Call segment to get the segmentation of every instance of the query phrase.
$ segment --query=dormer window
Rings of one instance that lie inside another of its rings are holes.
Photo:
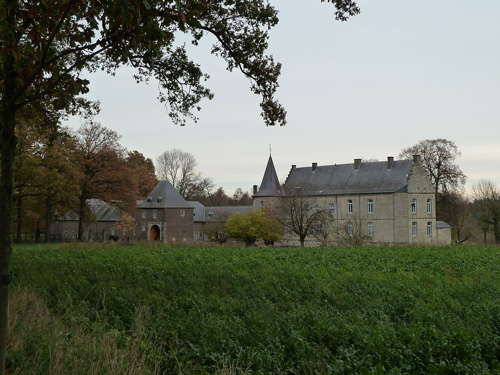
[[[159,204],[162,200],[162,198],[160,195],[157,199],[157,201]]]
[[[147,202],[152,202],[152,197],[147,197]]]

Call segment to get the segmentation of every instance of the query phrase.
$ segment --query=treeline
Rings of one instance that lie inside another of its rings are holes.
[[[121,137],[116,132],[90,120],[85,122],[77,131],[56,125],[50,126],[37,126],[37,122],[47,120],[38,116],[22,118],[16,130],[16,135],[19,139],[16,150],[14,237],[16,242],[29,239],[39,241],[45,233],[45,241],[49,240],[51,222],[72,209],[81,216],[79,232],[83,233],[83,223],[92,220],[92,214],[87,206],[87,199],[102,199],[130,212],[135,210],[136,201],[145,197],[157,183],[153,161],[137,151],[128,151],[119,142]]]
[[[121,136],[116,132],[87,118],[78,130],[59,126],[59,118],[52,118],[42,111],[24,111],[18,122],[16,155],[14,231],[13,236],[15,242],[30,241],[50,241],[50,223],[70,211],[76,212],[80,218],[78,237],[83,238],[84,225],[95,220],[87,204],[89,199],[99,199],[118,207],[134,217],[137,201],[145,199],[158,183],[154,161],[135,150],[129,151],[120,144]],[[240,188],[231,196],[226,194],[222,187],[217,187],[211,178],[203,177],[195,169],[197,165],[194,155],[178,150],[164,152],[157,160],[157,166],[162,167],[158,176],[173,183],[185,199],[198,201],[207,206],[234,205],[248,205],[252,203],[251,195]],[[172,163],[168,167],[169,173],[165,173],[165,164],[158,161],[166,155],[170,155]]]
[[[179,149],[174,149],[163,152],[156,160],[156,172],[159,178],[170,181],[181,195],[187,200],[197,201],[206,206],[231,206],[252,205],[252,198],[249,192],[245,191],[241,188],[236,189],[233,195],[227,195],[222,186],[218,188],[211,177],[203,177],[201,173],[196,169],[198,164],[194,155]]]

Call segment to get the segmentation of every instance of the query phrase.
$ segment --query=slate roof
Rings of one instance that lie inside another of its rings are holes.
[[[224,215],[228,217],[236,213],[245,213],[255,208],[252,206],[218,206],[214,207],[205,207],[205,221],[209,222],[210,221],[217,221],[221,220],[220,217]]]
[[[285,185],[285,189],[290,189],[296,187],[301,187],[309,195],[337,195],[352,194],[375,193],[386,193],[402,191],[406,191],[407,187],[407,178],[411,171],[413,164],[413,160],[395,160],[389,170],[387,167],[387,162],[362,162],[357,170],[353,168],[355,163],[323,166],[316,166],[315,170],[310,167],[293,168],[290,172]]]
[[[438,229],[451,228],[451,226],[447,223],[443,221],[436,221],[436,226]]]
[[[281,192],[281,187],[274,165],[271,155],[268,161],[264,175],[259,189],[257,193],[252,196],[257,197],[276,196],[277,192]]]
[[[101,200],[97,199],[88,199],[87,204],[91,211],[95,216],[97,221],[115,222],[120,220],[122,212],[120,208],[111,205]],[[60,219],[70,221],[75,220],[79,220],[79,216],[77,212],[73,211],[69,211]]]
[[[199,202],[195,201],[188,201],[187,203],[191,205],[194,208],[193,213],[193,221],[195,222],[204,221],[205,210],[205,206]]]
[[[228,217],[235,213],[245,213],[253,209],[253,206],[219,206],[205,207],[200,202],[190,201],[187,203],[191,204],[194,209],[193,220],[196,222],[201,222],[218,221],[221,216],[224,215]]]
[[[169,181],[165,180],[161,180],[153,190],[148,196],[146,200],[142,201],[138,206],[138,208],[193,208],[180,194]]]

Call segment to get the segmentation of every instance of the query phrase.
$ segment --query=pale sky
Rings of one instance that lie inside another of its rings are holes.
[[[212,77],[207,84],[215,94],[213,101],[203,100],[199,123],[189,123],[184,127],[173,125],[164,107],[157,99],[157,83],[136,84],[129,69],[121,69],[114,78],[102,73],[91,75],[90,100],[100,100],[102,110],[96,121],[122,135],[121,143],[130,150],[137,150],[153,160],[164,151],[177,148],[190,152],[197,158],[199,171],[231,194],[238,187],[250,191],[253,185],[260,185],[272,144],[272,155],[280,179],[286,178],[292,164],[299,166],[351,163],[355,158],[375,158],[383,160],[424,139],[446,138],[456,143],[463,156],[456,161],[468,178],[467,187],[482,179],[490,179],[500,186],[500,8],[499,0],[436,0],[402,1],[394,0],[358,1],[362,13],[346,22],[335,21],[333,4],[312,0],[270,0],[279,11],[280,24],[272,30],[268,52],[283,65],[277,97],[289,113],[286,127],[266,127],[260,117],[260,98],[249,91],[249,81],[238,72],[227,73],[223,60],[209,55],[209,42],[193,50],[192,58]],[[68,125],[78,127],[81,120],[72,118]]]

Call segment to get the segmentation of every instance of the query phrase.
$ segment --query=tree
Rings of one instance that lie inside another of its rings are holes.
[[[188,152],[183,151],[179,149],[175,149],[166,151],[156,158],[156,168],[158,176],[161,180],[168,180],[186,200],[194,195],[193,191],[200,181],[201,177],[200,173],[196,172],[197,162],[195,156]]]
[[[84,226],[88,218],[87,199],[100,199],[126,210],[135,210],[135,205],[137,193],[132,176],[132,172],[128,167],[125,157],[125,151],[119,142],[120,136],[114,131],[104,127],[97,123],[89,122],[82,125],[75,134],[75,145],[74,154],[75,166],[79,172],[79,204],[77,210],[79,217],[78,239],[84,241]]]
[[[118,232],[122,232],[123,236],[124,236],[129,232],[134,230],[136,226],[136,224],[135,217],[130,214],[127,212],[123,212],[120,218],[120,222],[118,224],[116,228]],[[125,237],[124,240],[125,242]]]
[[[455,190],[441,195],[442,208],[441,217],[445,221],[451,226],[456,235],[456,243],[461,244],[470,239],[473,234],[473,228],[471,216],[472,211],[471,208],[471,201],[462,190]]]
[[[137,199],[145,199],[149,193],[153,190],[158,183],[158,180],[155,173],[155,168],[153,163],[151,159],[146,157],[141,153],[137,151],[132,151],[128,153],[125,161],[128,166],[131,170],[134,178],[136,180],[137,190],[138,194]]]
[[[322,246],[328,246],[329,240],[335,236],[336,224],[334,216],[329,212],[323,210],[323,214],[318,218],[316,225],[312,229],[312,234],[317,240],[321,242]]]
[[[61,110],[76,102],[76,96],[88,91],[89,81],[80,77],[82,72],[103,69],[110,73],[122,65],[131,65],[137,69],[136,81],[148,80],[154,76],[163,90],[159,97],[166,105],[174,122],[184,125],[186,118],[196,119],[192,112],[203,98],[210,98],[214,95],[201,83],[209,77],[203,74],[199,66],[189,59],[184,47],[175,45],[175,33],[190,33],[195,46],[205,35],[214,35],[216,42],[211,51],[226,61],[228,70],[238,69],[251,80],[251,91],[261,96],[261,113],[266,125],[285,124],[285,110],[274,97],[281,65],[265,54],[269,29],[278,23],[277,11],[263,0],[181,1],[140,0],[118,1],[76,0],[32,1],[2,0],[0,9],[0,154],[1,163],[0,196],[0,375],[4,373],[5,347],[8,319],[8,286],[10,278],[12,244],[11,239],[13,212],[15,151],[17,142],[15,133],[17,112],[30,103],[42,103],[53,111]],[[353,0],[331,0],[336,8],[336,19],[343,20],[360,12]]]
[[[17,212],[16,222],[17,236],[19,242],[23,229],[23,219],[28,213],[36,221],[37,241],[42,229],[45,228],[45,241],[48,242],[50,238],[50,226],[54,207],[67,204],[75,192],[75,186],[76,178],[69,154],[73,142],[67,130],[58,126],[59,118],[55,118],[36,108],[28,108],[18,118],[18,126],[16,130],[16,135],[19,139],[16,150],[16,163],[15,196]]]
[[[500,191],[496,185],[491,181],[483,180],[473,185],[472,190],[472,195],[474,202],[474,208],[478,223],[485,236],[485,243],[486,241],[486,234],[489,229],[494,233],[495,244],[500,244]]]
[[[430,140],[424,140],[413,146],[402,150],[398,157],[404,159],[412,159],[413,155],[420,155],[423,163],[430,177],[435,188],[436,198],[439,201],[439,193],[443,194],[453,189],[459,188],[465,184],[466,176],[461,170],[459,166],[455,164],[455,158],[462,156],[454,142],[444,139],[438,139]]]
[[[304,247],[307,236],[317,228],[321,226],[330,216],[329,211],[320,208],[314,196],[312,196],[306,187],[286,187],[272,204],[272,209],[276,216],[280,221],[284,228],[298,236],[301,246]]]
[[[243,191],[242,188],[237,188],[234,193],[232,197],[229,200],[229,204],[232,205],[237,206],[241,206],[252,205],[253,201],[253,200],[248,191]]]
[[[226,227],[226,223],[231,215],[226,212],[216,213],[215,217],[212,217],[210,221],[206,222],[204,232],[208,237],[211,241],[218,242],[222,244],[227,241],[229,237],[229,233]]]
[[[348,219],[343,219],[339,222],[343,223],[338,227],[338,234],[341,240],[346,244],[352,246],[361,246],[370,238],[367,232],[365,220],[353,215],[353,217]]]
[[[227,221],[225,226],[228,233],[229,237],[242,240],[248,245],[253,244],[258,238],[262,238],[267,242],[274,242],[281,238],[283,232],[281,224],[269,209],[263,208],[265,209],[255,209],[243,214],[239,213],[233,214]]]

